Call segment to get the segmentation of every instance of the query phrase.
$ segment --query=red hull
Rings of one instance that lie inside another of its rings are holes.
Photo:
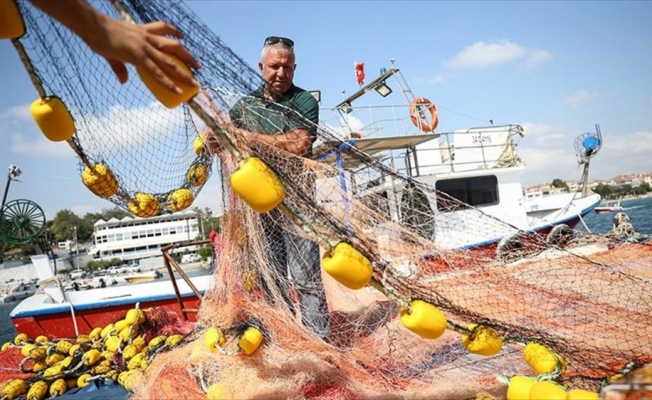
[[[66,312],[60,312],[24,317],[12,318],[12,322],[18,332],[25,333],[34,338],[40,335],[44,335],[51,339],[62,338],[71,338],[76,336],[75,328],[70,310]],[[103,327],[124,318],[127,311],[136,304],[122,304],[79,310],[75,310],[75,320],[80,334],[89,334],[94,327]],[[163,307],[174,312],[183,320],[183,314],[176,298],[141,302],[139,306],[143,309],[151,307]],[[199,308],[200,302],[196,296],[183,297],[183,306],[186,310]],[[196,312],[186,312],[187,321],[196,321]]]

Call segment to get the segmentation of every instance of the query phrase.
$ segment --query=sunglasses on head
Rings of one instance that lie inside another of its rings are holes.
[[[266,38],[264,42],[264,46],[273,45],[274,45],[280,42],[281,43],[288,47],[293,48],[294,44],[293,40],[287,38],[274,36],[271,36]]]

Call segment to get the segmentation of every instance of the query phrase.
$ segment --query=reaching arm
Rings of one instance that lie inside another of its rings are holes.
[[[237,134],[249,141],[261,143],[284,150],[299,156],[305,157],[310,155],[313,143],[316,138],[315,130],[319,120],[319,106],[317,102],[309,92],[303,91],[297,95],[293,102],[293,107],[297,114],[289,117],[289,128],[285,133],[271,134],[250,131],[243,129],[238,129]],[[230,119],[236,128],[243,128],[243,122],[245,119],[247,104],[239,101],[229,112]]]
[[[297,155],[304,157],[308,155],[311,148],[314,135],[308,130],[299,128],[284,134],[272,135],[267,135],[243,130],[239,130],[240,135],[249,140],[270,145]]]
[[[163,36],[167,34],[179,39],[184,36],[176,27],[161,21],[138,25],[114,19],[98,11],[85,0],[30,0],[43,11],[66,26],[83,40],[96,53],[106,58],[121,84],[128,80],[128,73],[125,63],[130,63],[144,68],[162,84],[170,90],[179,93],[181,89],[174,83],[172,79],[188,85],[198,85],[193,77],[187,74],[172,61],[166,54],[174,55],[187,65],[196,68],[200,67],[198,62],[178,40]]]

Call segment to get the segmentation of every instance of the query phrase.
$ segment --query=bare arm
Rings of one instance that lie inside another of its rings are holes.
[[[307,156],[312,145],[312,139],[313,135],[307,129],[296,129],[294,130],[283,134],[273,135],[267,135],[243,130],[239,130],[239,133],[248,140],[252,140],[272,146],[276,147],[299,156]]]
[[[85,0],[30,0],[43,11],[66,26],[88,44],[93,51],[106,58],[121,83],[125,83],[129,77],[125,63],[130,63],[144,68],[163,85],[172,91],[180,92],[180,88],[171,80],[173,79],[188,85],[198,85],[193,77],[187,74],[175,64],[166,54],[174,55],[186,64],[199,69],[199,63],[181,44],[178,40],[162,36],[167,34],[179,39],[184,37],[176,27],[161,21],[138,25],[114,19],[98,11]]]

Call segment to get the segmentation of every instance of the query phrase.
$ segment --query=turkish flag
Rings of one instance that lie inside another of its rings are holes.
[[[361,86],[363,85],[365,76],[364,69],[364,63],[356,63],[358,62],[354,63],[355,67],[355,73],[357,81],[357,83]]]

